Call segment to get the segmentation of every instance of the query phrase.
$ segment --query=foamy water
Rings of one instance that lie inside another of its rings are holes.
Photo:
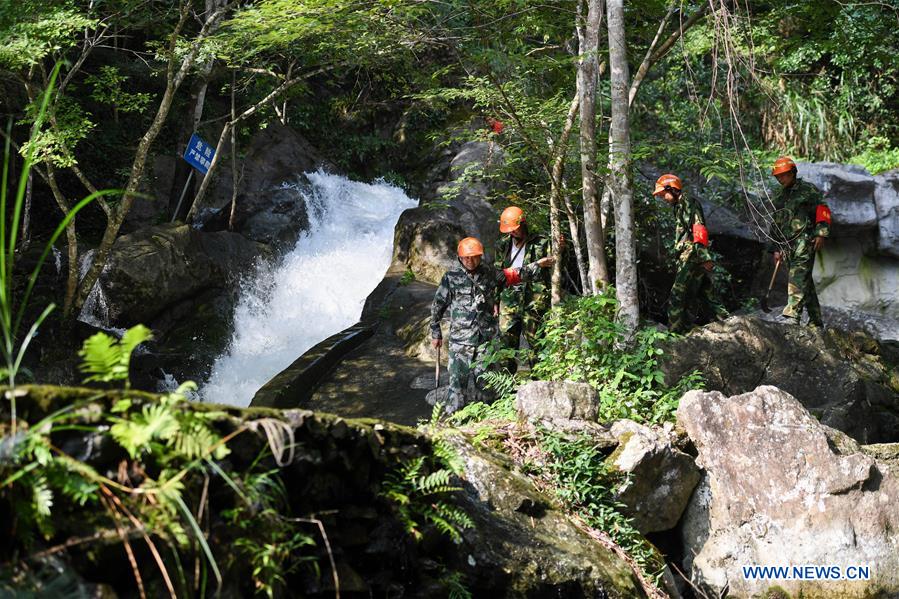
[[[228,351],[215,361],[209,381],[199,390],[202,401],[247,406],[258,389],[315,344],[358,321],[366,298],[382,279],[390,263],[395,225],[402,211],[418,205],[399,188],[385,183],[369,184],[351,181],[344,177],[317,172],[306,174],[313,186],[288,186],[296,191],[297,200],[306,203],[311,225],[293,249],[275,269],[260,272],[251,284],[245,285],[235,313],[234,330]]]

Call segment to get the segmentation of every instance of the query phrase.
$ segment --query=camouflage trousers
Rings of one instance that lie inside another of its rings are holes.
[[[500,338],[503,348],[517,350],[520,345],[520,338],[522,333],[530,349],[528,361],[532,367],[534,363],[534,351],[538,330],[542,323],[546,310],[541,310],[531,306],[524,307],[516,305],[508,305],[504,303],[501,308],[501,315],[502,329]],[[503,366],[512,374],[516,373],[518,365],[515,359],[504,361]]]
[[[730,315],[721,302],[715,289],[712,273],[707,272],[700,264],[687,261],[681,261],[671,290],[668,313],[670,330],[681,333],[686,331],[692,323],[689,313],[690,307],[697,306],[700,299],[709,307],[715,318],[725,318]]]
[[[483,364],[482,359],[487,350],[487,344],[476,346],[453,343],[449,344],[448,362],[449,386],[444,407],[445,413],[452,414],[470,403],[479,402],[490,403],[494,397],[485,387],[483,381],[479,380],[487,369]]]
[[[809,324],[815,326],[823,326],[821,310],[813,278],[813,271],[815,252],[810,240],[802,240],[789,258],[787,264],[789,268],[788,302],[783,311],[783,316],[794,320],[798,325],[801,321],[802,313],[805,309],[809,316]]]

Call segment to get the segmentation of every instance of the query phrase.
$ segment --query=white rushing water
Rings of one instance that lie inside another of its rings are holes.
[[[260,272],[251,284],[245,285],[235,313],[234,330],[228,350],[215,361],[209,381],[199,391],[201,400],[247,406],[258,389],[315,344],[358,321],[366,298],[381,280],[390,264],[395,225],[402,211],[418,205],[400,189],[385,183],[368,184],[351,181],[344,177],[317,172],[306,174],[312,186],[289,186],[296,190],[298,200],[306,203],[310,224],[293,249],[274,269]]]

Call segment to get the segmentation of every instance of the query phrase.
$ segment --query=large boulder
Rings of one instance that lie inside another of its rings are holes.
[[[663,348],[660,364],[668,382],[672,384],[695,369],[704,375],[708,388],[732,395],[750,391],[759,385],[774,385],[792,394],[825,424],[842,431],[863,443],[899,441],[899,386],[892,357],[879,342],[860,333],[851,334],[831,329],[823,332],[791,325],[764,321],[756,317],[736,316],[723,322],[711,324],[685,337],[671,340]]]
[[[875,189],[874,193],[875,203],[878,219],[878,250],[895,258],[899,258],[899,170],[894,170],[875,177]]]
[[[445,166],[445,171],[437,176],[440,180],[433,183],[433,199],[429,199],[427,193],[421,207],[406,210],[401,216],[395,230],[394,261],[403,264],[414,272],[419,279],[438,283],[445,271],[456,263],[456,249],[459,239],[468,236],[478,237],[484,245],[489,260],[498,235],[495,212],[488,200],[492,187],[488,174],[502,162],[502,150],[493,142],[466,142]]]
[[[878,229],[878,216],[875,204],[875,180],[863,167],[825,162],[815,163],[805,163],[799,162],[797,166],[800,177],[814,184],[822,191],[833,214],[834,228],[834,235],[856,234],[859,229]]]
[[[706,480],[689,506],[683,545],[693,583],[712,597],[726,591],[730,597],[757,597],[774,587],[803,598],[883,598],[899,596],[899,538],[895,533],[899,524],[899,461],[877,459],[844,435],[821,424],[790,394],[767,385],[731,398],[717,392],[690,391],[681,399],[677,417],[698,451],[697,463],[706,471]],[[761,579],[743,575],[743,568],[756,566],[801,567],[810,566],[837,567],[843,575],[851,574],[848,567],[869,566],[870,581],[846,580]]]
[[[291,127],[275,122],[254,134],[246,151],[246,156],[238,163],[239,183],[234,222],[234,230],[255,241],[268,244],[290,246],[296,241],[298,235],[309,226],[306,204],[297,189],[309,186],[303,174],[321,169],[333,170],[333,166],[299,133]],[[205,205],[218,211],[205,213],[201,220],[206,230],[221,230],[227,227],[230,216],[230,204],[232,197],[232,176],[229,161],[220,169]]]
[[[239,274],[251,267],[261,252],[260,246],[238,234],[226,232],[204,233],[182,224],[165,224],[142,229],[121,237],[115,242],[108,262],[99,281],[98,292],[105,306],[104,324],[117,327],[126,327],[138,323],[148,323],[181,302],[210,289],[224,290],[232,285]]]
[[[676,526],[700,477],[700,472],[691,456],[676,448],[672,440],[673,433],[670,429],[656,430],[629,420],[619,420],[612,425],[611,432],[618,442],[618,446],[605,461],[613,468],[627,475],[625,481],[615,489],[616,499],[625,506],[625,513],[633,519],[635,527],[643,534],[668,530]]]
[[[459,553],[468,557],[460,569],[469,578],[474,596],[485,596],[488,589],[503,589],[504,596],[525,597],[644,597],[645,593],[628,564],[618,555],[594,539],[556,507],[553,501],[539,491],[527,477],[517,472],[509,458],[483,449],[476,449],[462,438],[457,437],[451,442],[464,463],[463,486],[465,491],[462,504],[476,525],[466,531]]]
[[[585,420],[596,421],[598,414],[599,401],[596,390],[587,383],[568,381],[532,381],[524,384],[518,389],[516,397],[516,408],[519,419],[531,421],[546,420]]]

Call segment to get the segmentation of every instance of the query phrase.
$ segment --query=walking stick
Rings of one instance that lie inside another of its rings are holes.
[[[436,390],[439,386],[440,370],[440,366],[441,346],[437,346],[437,357],[435,367],[435,388]]]
[[[763,311],[767,313],[771,313],[771,309],[768,304],[768,298],[771,291],[773,287],[782,259],[780,259],[775,263],[775,268],[770,280],[769,285],[765,294],[761,301],[761,306]]]

